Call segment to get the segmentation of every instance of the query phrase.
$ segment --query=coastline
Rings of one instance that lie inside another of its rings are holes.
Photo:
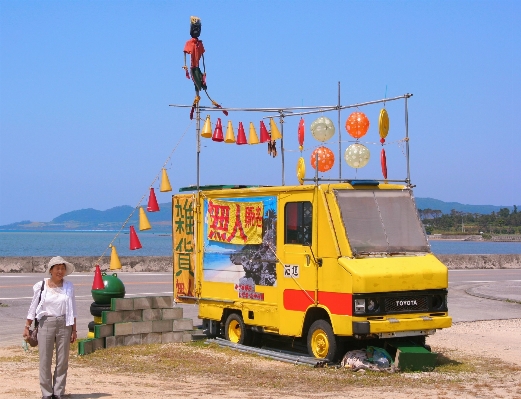
[[[460,269],[521,269],[521,254],[484,254],[480,255],[452,254],[434,255],[451,270]],[[172,256],[120,256],[122,268],[116,272],[172,272]],[[30,256],[16,257],[0,257],[0,273],[43,273],[50,258],[47,256]],[[71,256],[66,259],[74,264],[77,272],[85,272],[90,273],[94,271],[96,263],[100,257],[92,256]],[[110,257],[104,257],[99,263],[100,268],[104,271],[110,272]]]

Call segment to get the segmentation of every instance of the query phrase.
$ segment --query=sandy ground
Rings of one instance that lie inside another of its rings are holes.
[[[280,389],[256,385],[255,378],[233,375],[234,379],[225,381],[211,374],[191,375],[180,367],[175,373],[175,378],[162,378],[158,375],[125,373],[117,374],[105,374],[96,368],[86,367],[72,358],[68,377],[66,398],[75,399],[100,398],[165,398],[173,396],[191,399],[200,398],[332,398],[414,398],[437,399],[468,398],[504,398],[521,399],[521,319],[454,323],[452,328],[438,332],[426,340],[433,350],[450,359],[457,359],[454,363],[473,363],[475,359],[484,357],[494,371],[472,372],[459,371],[453,375],[434,372],[402,374],[400,378],[411,383],[394,383],[391,388],[386,388],[386,378],[392,379],[392,375],[384,375],[380,378],[368,380],[368,386],[349,383],[364,376],[359,373],[349,372],[338,375],[346,384],[344,388],[321,393],[316,384],[308,386],[304,383],[296,388],[285,383],[285,374],[294,375],[295,365],[235,353],[225,354],[215,352],[215,356],[223,366],[232,369],[231,364],[238,362],[248,363],[259,375],[268,371],[280,379]],[[24,352],[21,347],[0,347],[0,398],[40,398],[37,362],[38,356],[35,350]],[[306,369],[305,372],[312,372],[315,377],[324,371],[320,369]],[[198,351],[185,346],[187,351]]]

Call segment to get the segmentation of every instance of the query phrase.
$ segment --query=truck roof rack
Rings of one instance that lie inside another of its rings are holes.
[[[255,188],[258,187],[265,187],[267,186],[253,185],[202,185],[204,186],[199,186],[199,190],[204,191],[216,190],[233,189]],[[197,191],[197,189],[198,189],[196,185],[192,185],[188,186],[179,188],[179,192]]]
[[[380,184],[379,181],[375,180],[348,180],[349,183],[353,186],[377,186]]]

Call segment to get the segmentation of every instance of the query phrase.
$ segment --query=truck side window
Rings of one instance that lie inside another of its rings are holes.
[[[285,205],[285,244],[294,244],[309,245],[312,241],[312,206],[311,202],[292,202]]]

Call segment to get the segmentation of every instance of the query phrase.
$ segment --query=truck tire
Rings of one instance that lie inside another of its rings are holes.
[[[231,313],[228,317],[225,324],[225,338],[231,342],[240,344],[245,345],[250,345],[253,337],[253,333],[251,330],[247,329],[242,318],[239,314],[235,313]]]
[[[307,343],[308,353],[316,358],[323,359],[327,359],[330,361],[336,360],[337,350],[337,341],[332,329],[330,323],[324,320],[316,320],[311,326],[308,332]]]

